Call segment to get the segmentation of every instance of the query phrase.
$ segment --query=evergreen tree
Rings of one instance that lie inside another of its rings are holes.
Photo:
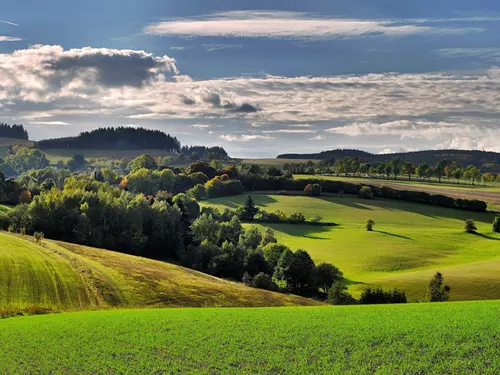
[[[252,221],[259,210],[255,205],[254,201],[250,195],[248,195],[248,196],[243,207],[240,207],[237,212],[238,216],[241,220]]]
[[[429,302],[442,302],[448,300],[451,289],[448,285],[444,285],[444,279],[443,275],[438,271],[431,280],[429,284],[428,290]]]

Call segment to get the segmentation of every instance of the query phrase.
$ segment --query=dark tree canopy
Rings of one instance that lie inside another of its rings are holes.
[[[76,137],[72,137],[44,140],[36,143],[36,147],[42,149],[55,148],[84,149],[159,149],[180,152],[181,146],[177,138],[158,130],[153,130],[142,128],[120,127],[115,128],[111,127],[109,128],[101,128],[87,132],[83,132]]]
[[[0,122],[0,137],[11,138],[28,140],[28,134],[27,130],[24,129],[23,125],[9,125],[5,123]]]
[[[194,153],[198,157],[195,159],[210,159],[208,160],[217,159],[227,159],[228,155],[224,148],[217,146],[212,147],[200,146],[183,146],[181,149],[182,154],[190,157]]]

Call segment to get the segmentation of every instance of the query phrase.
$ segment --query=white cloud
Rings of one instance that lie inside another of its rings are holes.
[[[271,140],[276,138],[270,136],[256,135],[245,135],[247,134],[237,135],[226,134],[218,137],[225,141],[232,142],[246,142],[256,140]]]
[[[298,12],[274,11],[231,11],[196,17],[166,20],[148,25],[144,30],[145,34],[166,36],[173,35],[190,37],[194,36],[270,38],[317,39],[328,39],[346,37],[359,37],[369,35],[402,36],[423,33],[457,33],[475,31],[479,30],[436,27],[424,25],[409,20],[406,24],[398,23],[391,20],[370,20],[320,17],[313,14]]]
[[[20,26],[16,23],[4,20],[0,20],[0,22],[11,25],[16,26]]]
[[[204,124],[194,124],[190,126],[197,129],[207,129],[212,127],[212,125]]]
[[[314,125],[308,124],[291,124],[293,125],[289,125],[289,127],[298,127],[303,128],[301,127],[309,128],[313,126]]]
[[[266,134],[277,133],[282,133],[287,134],[302,133],[300,134],[307,133],[313,133],[317,132],[315,130],[307,129],[279,129],[275,130],[266,130],[261,132]]]
[[[61,121],[31,121],[30,124],[35,125],[52,125],[57,126],[66,125],[70,125],[69,123]]]
[[[308,139],[312,141],[322,140],[326,138],[322,135],[317,135],[311,138]]]
[[[441,57],[448,58],[477,58],[496,63],[500,61],[500,48],[449,48],[447,49],[441,49],[436,51]]]
[[[13,42],[22,41],[22,39],[17,37],[5,36],[1,36],[0,34],[0,42]]]

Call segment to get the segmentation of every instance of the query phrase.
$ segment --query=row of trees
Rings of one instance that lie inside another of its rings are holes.
[[[9,125],[5,123],[1,122],[0,123],[0,137],[9,138],[28,140],[29,139],[27,129],[26,131],[23,125]]]

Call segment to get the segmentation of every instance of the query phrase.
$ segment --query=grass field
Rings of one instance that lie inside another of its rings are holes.
[[[268,225],[276,231],[277,239],[293,249],[301,248],[308,251],[316,262],[331,262],[340,268],[351,283],[350,291],[357,296],[367,285],[380,285],[386,287],[397,287],[406,291],[412,300],[425,300],[427,285],[434,272],[441,271],[452,288],[451,300],[500,299],[500,234],[492,232],[491,224],[494,217],[493,213],[476,213],[404,202],[384,200],[365,200],[352,196],[314,198],[302,196],[279,196],[254,193],[253,198],[258,206],[268,211],[303,212],[308,219],[320,214],[324,221],[339,223],[339,227],[320,227],[307,225],[279,224]],[[244,203],[246,195],[209,200],[201,203],[223,209],[227,207],[233,209]],[[479,231],[477,235],[464,233],[464,220],[474,218]],[[367,232],[364,227],[368,218],[375,220],[375,232]]]
[[[8,150],[9,146],[16,145],[22,145],[31,146],[33,145],[33,141],[26,140],[20,139],[8,138],[0,137],[0,156],[4,156]]]
[[[319,303],[312,300],[250,288],[240,284],[222,280],[195,271],[171,264],[104,250],[45,240],[43,246],[34,243],[31,239],[0,231],[0,308],[5,314],[21,311],[28,311],[33,307],[58,311],[118,307],[191,307],[214,306],[259,306],[314,305]]]
[[[0,373],[7,374],[257,374],[471,374],[493,375],[500,373],[500,326],[498,322],[499,301],[431,304],[327,307],[220,309],[159,309],[83,312],[12,318],[0,320]]]

